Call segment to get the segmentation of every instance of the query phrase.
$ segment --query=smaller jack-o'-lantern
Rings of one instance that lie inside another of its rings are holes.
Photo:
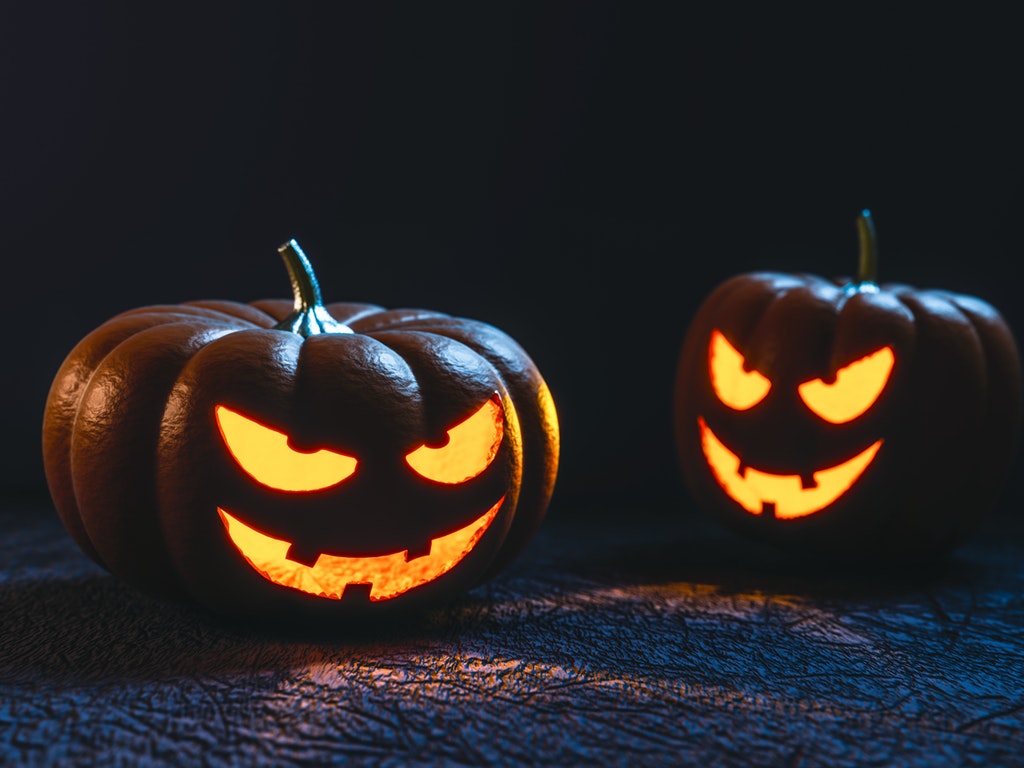
[[[996,310],[981,299],[940,290],[917,290],[904,285],[879,285],[875,280],[877,258],[873,221],[866,210],[859,216],[860,267],[857,279],[833,281],[807,274],[753,273],[735,276],[717,287],[698,310],[686,335],[678,362],[674,394],[674,427],[679,457],[688,488],[702,509],[729,528],[807,555],[852,560],[924,561],[950,551],[977,527],[993,503],[1010,460],[1021,417],[1021,372],[1017,348],[1010,330]]]
[[[559,448],[557,416],[546,384],[522,347],[492,325],[425,310],[387,310],[370,304],[323,304],[310,264],[294,240],[279,248],[292,280],[294,301],[268,300],[245,304],[218,300],[146,307],[121,313],[90,333],[71,351],[53,381],[44,416],[43,443],[46,475],[56,507],[69,533],[92,559],[132,584],[158,594],[194,600],[221,613],[260,618],[303,616],[319,619],[404,612],[444,602],[496,573],[522,550],[542,520],[554,485]]]

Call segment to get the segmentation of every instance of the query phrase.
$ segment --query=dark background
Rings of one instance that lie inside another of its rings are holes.
[[[1009,20],[929,12],[928,18],[842,15],[700,18],[683,3],[390,4],[218,3],[201,6],[5,3],[0,11],[0,216],[6,283],[0,487],[30,492],[45,488],[38,439],[46,391],[61,361],[77,340],[112,314],[146,304],[215,297],[244,301],[289,293],[276,245],[295,236],[316,266],[326,299],[430,308],[494,323],[528,349],[552,388],[562,418],[563,458],[553,513],[583,505],[649,500],[668,510],[688,503],[671,444],[670,405],[675,356],[693,312],[715,284],[733,273],[764,268],[846,275],[856,265],[856,213],[869,206],[878,227],[882,279],[961,290],[993,302],[1022,339],[1024,320],[1015,279],[1024,251],[1024,128],[1020,84],[1024,51]]]

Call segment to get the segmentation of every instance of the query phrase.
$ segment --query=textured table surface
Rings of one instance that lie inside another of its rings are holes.
[[[1024,524],[1001,514],[942,567],[909,573],[809,573],[765,550],[702,524],[691,516],[629,510],[593,519],[555,507],[532,546],[506,573],[453,605],[406,627],[362,630],[346,637],[256,633],[153,601],[118,583],[79,553],[44,500],[6,500],[0,517],[0,765],[374,765],[709,766],[1024,765]]]

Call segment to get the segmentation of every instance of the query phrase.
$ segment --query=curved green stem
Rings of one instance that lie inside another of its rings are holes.
[[[298,312],[309,311],[315,306],[323,304],[318,282],[308,259],[296,240],[291,239],[286,243],[282,244],[277,250],[283,259],[291,281],[295,302],[294,309]]]
[[[309,260],[295,240],[291,239],[277,249],[283,259],[291,281],[294,298],[294,310],[273,328],[280,330],[286,330],[306,337],[322,333],[353,333],[352,329],[331,317],[323,305],[319,284]]]
[[[859,259],[857,279],[857,283],[877,283],[877,239],[874,224],[869,210],[864,209],[858,217],[857,221],[859,242]]]
[[[864,209],[858,217],[857,222],[859,245],[858,271],[855,279],[845,286],[844,292],[848,297],[858,293],[874,293],[880,290],[876,281],[877,277],[877,264],[878,260],[876,236],[874,224],[869,210]]]

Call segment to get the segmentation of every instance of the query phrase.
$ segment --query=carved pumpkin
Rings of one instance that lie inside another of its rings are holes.
[[[867,210],[859,217],[860,273],[854,282],[768,272],[737,275],[717,287],[700,307],[686,335],[679,358],[674,391],[674,428],[680,461],[689,490],[701,508],[731,529],[806,555],[853,560],[926,560],[950,551],[978,526],[996,495],[1011,458],[1021,416],[1021,374],[1017,347],[1009,329],[994,307],[972,296],[875,283],[876,248],[873,223]]]
[[[46,406],[43,437],[46,476],[56,508],[72,537],[97,563],[142,589],[169,597],[191,598],[219,612],[252,617],[306,615],[318,618],[386,613],[437,604],[481,583],[512,560],[528,542],[545,513],[555,481],[559,449],[557,418],[547,386],[523,348],[494,326],[424,310],[387,310],[370,304],[324,304],[308,261],[293,240],[279,249],[291,274],[295,299],[252,302],[202,301],[139,308],[119,314],[89,334],[73,349],[55,377]]]

